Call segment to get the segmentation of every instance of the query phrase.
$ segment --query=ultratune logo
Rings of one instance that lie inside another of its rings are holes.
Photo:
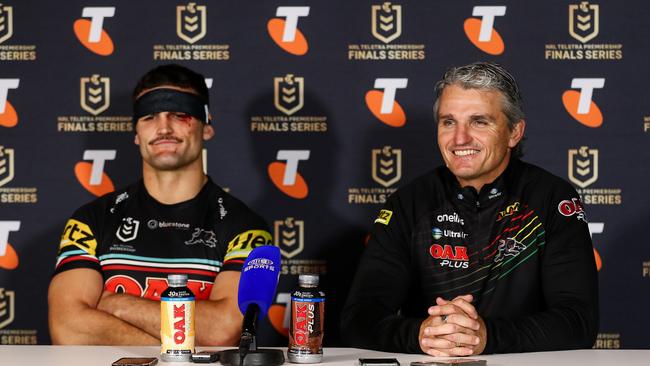
[[[571,88],[576,89],[580,89],[580,91],[568,90],[563,93],[562,100],[565,108],[571,116],[583,125],[594,128],[602,126],[603,121],[603,115],[596,103],[592,101],[593,91],[604,87],[605,83],[605,78],[573,78],[571,84]]]
[[[108,33],[103,28],[103,23],[105,18],[109,18],[115,16],[115,7],[84,7],[82,10],[82,18],[90,18],[90,20],[83,19],[79,19],[74,22],[74,32],[79,41],[89,50],[101,56],[107,56],[112,54],[114,50],[114,45],[112,40]]]
[[[19,260],[18,256],[13,246],[8,241],[10,232],[20,231],[21,221],[0,221],[0,268],[11,270],[18,268]],[[0,319],[2,316],[0,313]],[[1,307],[0,312],[1,313]]]
[[[0,3],[0,43],[5,41],[12,37],[13,33],[13,8],[10,6],[3,6]]]
[[[122,219],[122,223],[118,229],[116,233],[117,238],[124,242],[131,241],[137,237],[140,221],[136,220],[131,217],[126,217]]]
[[[270,19],[267,25],[267,29],[270,36],[275,43],[282,49],[291,54],[300,56],[305,55],[308,51],[308,41],[298,27],[298,21],[300,17],[307,17],[309,14],[310,7],[298,6],[279,6],[276,11],[277,18]]]
[[[468,234],[461,232],[449,230],[446,229],[442,230],[436,227],[435,227],[433,228],[432,229],[432,236],[434,240],[438,240],[444,236],[444,237],[451,238],[457,238],[464,239],[468,237]]]
[[[106,160],[114,160],[116,156],[116,150],[84,150],[83,160],[92,160],[92,163],[83,162],[79,162],[76,164],[74,169],[76,178],[85,189],[94,195],[98,197],[114,191],[114,185],[108,175],[103,171]]]
[[[206,20],[207,16],[207,9],[206,5],[198,6],[193,1],[184,6],[177,6],[176,18],[177,20],[177,33],[178,37],[190,44],[192,44],[203,38],[206,34],[207,30]]]
[[[406,122],[406,116],[404,111],[400,104],[396,101],[396,93],[397,89],[403,89],[407,87],[408,83],[408,78],[375,78],[374,88],[379,89],[383,89],[383,92],[378,90],[371,90],[366,93],[365,100],[367,106],[374,116],[387,125],[394,127],[402,127]]]
[[[372,35],[379,40],[385,43],[389,43],[399,37],[402,32],[402,5],[392,5],[391,2],[385,2],[381,5],[375,5],[371,6],[371,18],[372,16],[371,27]]]
[[[401,179],[402,173],[402,153],[401,149],[395,149],[389,146],[386,146],[381,149],[372,149],[372,176],[373,180],[385,187],[388,187],[396,183]]]
[[[282,192],[290,197],[297,199],[303,199],[307,197],[308,193],[308,186],[305,180],[298,171],[298,166],[300,161],[309,159],[310,154],[310,150],[279,150],[276,157],[277,160],[283,160],[287,163],[279,162],[272,162],[268,167],[268,175],[275,186]]]
[[[80,78],[80,105],[82,109],[93,115],[97,116],[110,107],[110,78],[106,77],[101,77],[97,74],[94,74],[90,77],[86,77]]]
[[[290,259],[303,251],[304,247],[304,220],[296,220],[292,217],[288,217],[284,220],[278,220],[274,221],[274,241],[279,248],[281,253],[285,258]]]
[[[441,259],[440,263],[439,261],[440,266],[444,266],[452,268],[468,268],[469,260],[467,253],[467,247],[463,246],[458,246],[433,244],[429,250],[430,255],[435,259]]]
[[[437,222],[442,222],[459,223],[460,225],[464,225],[464,219],[460,218],[460,216],[455,212],[451,214],[441,214],[436,217]]]
[[[505,44],[499,33],[494,28],[495,17],[506,15],[506,6],[475,6],[471,15],[482,19],[470,18],[466,19],[464,23],[464,31],[469,40],[478,48],[484,52],[493,55],[502,55],[505,49]]]
[[[8,100],[8,93],[9,89],[18,89],[20,79],[13,78],[11,79],[0,79],[0,126],[9,127],[13,127],[17,125],[18,121],[18,114],[14,108]]]
[[[0,145],[0,187],[13,180],[14,176],[14,149],[9,149]]]
[[[558,205],[558,211],[564,216],[568,217],[576,215],[577,219],[587,222],[587,221],[584,209],[580,199],[576,198],[572,198],[571,200],[565,200],[561,201]]]
[[[287,115],[291,115],[300,110],[304,105],[304,77],[296,77],[292,74],[288,74],[283,77],[274,77],[274,104],[277,109]]]
[[[590,149],[586,146],[582,146],[580,149],[568,149],[568,176],[571,182],[582,188],[586,188],[598,179],[598,149]]]
[[[572,37],[580,42],[585,43],[596,37],[599,32],[599,5],[591,4],[587,1],[582,1],[579,5],[577,4],[569,5],[569,32]]]
[[[9,291],[4,288],[0,288],[0,329],[2,329],[13,322],[15,314],[15,295],[14,291]]]

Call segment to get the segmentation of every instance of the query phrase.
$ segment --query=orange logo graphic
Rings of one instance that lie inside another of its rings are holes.
[[[12,245],[8,241],[9,233],[13,231],[18,231],[20,228],[20,221],[0,221],[0,268],[12,270],[18,267],[19,261],[18,256]]]
[[[271,323],[274,329],[279,333],[288,338],[288,327],[284,325],[285,316],[287,308],[287,306],[283,304],[273,304],[269,309],[268,315]]]
[[[79,41],[89,50],[101,56],[107,56],[112,54],[114,50],[114,45],[112,40],[108,33],[102,28],[103,24],[104,18],[109,17],[113,17],[115,13],[115,7],[84,7],[82,11],[82,17],[87,18],[91,18],[91,20],[81,19],[76,20],[73,25],[74,32]]]
[[[600,109],[592,99],[594,89],[604,88],[605,78],[572,78],[571,88],[577,88],[581,91],[569,90],[565,91],[562,96],[563,105],[569,114],[576,120],[582,124],[589,127],[596,128],[601,126],[603,122],[603,115]]]
[[[299,56],[305,55],[308,51],[308,44],[307,40],[303,34],[298,28],[298,21],[299,17],[305,17],[309,15],[309,7],[296,7],[282,6],[277,8],[276,15],[287,19],[273,18],[267,24],[267,29],[270,36],[277,45],[287,52]]]
[[[114,185],[109,177],[103,170],[105,161],[115,159],[116,154],[116,150],[86,150],[83,155],[84,160],[92,160],[92,163],[82,162],[77,163],[74,169],[76,178],[83,187],[95,196],[100,196],[114,191]]]
[[[377,118],[384,123],[392,127],[402,127],[406,122],[406,115],[403,109],[395,99],[396,91],[399,88],[406,88],[408,80],[407,78],[399,79],[377,78],[373,87],[385,89],[384,91],[372,90],[367,92],[365,96],[365,101],[368,108],[373,114]]]
[[[472,16],[478,16],[482,19],[470,18],[466,19],[464,23],[464,31],[469,40],[478,48],[484,52],[493,55],[501,55],[505,49],[505,43],[500,35],[493,26],[496,16],[504,16],[506,12],[506,6],[475,6],[473,10]]]
[[[308,193],[308,186],[304,178],[298,172],[298,165],[300,160],[308,160],[310,155],[310,150],[278,150],[276,160],[286,160],[286,163],[280,162],[273,162],[268,167],[268,173],[271,180],[278,189],[290,197],[298,199],[303,199],[307,197]]]
[[[19,79],[0,79],[0,126],[9,127],[13,127],[17,125],[18,121],[18,115],[15,109],[7,99],[9,89],[14,89],[18,88],[19,84]]]
[[[602,234],[604,230],[604,223],[600,222],[590,222],[588,224],[590,236],[593,238],[594,233],[595,234]],[[602,260],[600,255],[596,248],[593,248],[594,257],[597,269],[597,271],[600,271],[602,267]]]
[[[597,270],[598,271],[600,271],[602,267],[602,260],[600,256],[598,251],[594,248],[593,250],[596,264]]]

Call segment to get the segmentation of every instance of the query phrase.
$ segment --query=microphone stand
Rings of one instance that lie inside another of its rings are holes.
[[[230,366],[275,366],[284,364],[284,354],[282,350],[257,349],[256,335],[257,321],[259,317],[260,309],[257,304],[253,303],[247,307],[244,317],[242,328],[242,334],[240,340],[239,348],[222,351],[220,354],[220,361],[223,365]]]

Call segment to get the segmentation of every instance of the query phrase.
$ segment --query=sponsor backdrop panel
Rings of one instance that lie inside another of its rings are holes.
[[[49,344],[46,292],[65,219],[80,205],[135,180],[140,174],[140,157],[133,143],[130,94],[137,78],[152,66],[175,61],[204,73],[209,88],[217,136],[205,146],[205,168],[212,178],[264,216],[283,255],[282,275],[275,301],[261,329],[261,345],[286,345],[289,294],[301,273],[320,273],[327,297],[326,345],[340,345],[339,314],[370,227],[387,195],[441,162],[432,113],[435,83],[446,67],[485,59],[502,63],[514,72],[523,90],[528,120],[525,158],[572,182],[586,206],[600,278],[601,328],[595,348],[649,348],[647,305],[650,301],[650,247],[643,228],[650,214],[644,194],[650,172],[650,112],[648,82],[650,5],[643,1],[522,1],[352,2],[274,1],[252,4],[222,1],[74,1],[58,2],[5,0],[0,5],[0,344]]]

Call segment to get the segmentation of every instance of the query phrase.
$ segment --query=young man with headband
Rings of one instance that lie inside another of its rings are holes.
[[[208,91],[203,76],[179,65],[164,65],[151,70],[141,78],[134,91],[134,110],[135,144],[139,146],[143,165],[143,176],[141,180],[125,188],[106,195],[78,209],[68,221],[61,238],[55,272],[49,287],[49,326],[53,344],[160,345],[160,295],[167,286],[166,279],[168,273],[184,273],[188,275],[190,287],[196,296],[196,340],[198,345],[233,345],[239,338],[242,320],[237,303],[237,291],[241,267],[249,252],[257,246],[270,244],[272,240],[264,221],[241,202],[221,189],[203,172],[202,153],[204,143],[215,135],[210,122]]]

